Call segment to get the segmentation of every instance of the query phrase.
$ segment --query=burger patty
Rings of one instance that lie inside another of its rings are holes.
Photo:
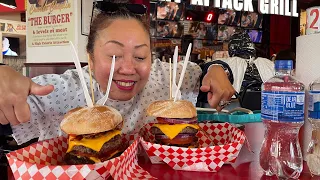
[[[191,127],[187,127],[183,129],[180,133],[187,134],[195,134],[199,131],[198,130]],[[151,127],[151,130],[150,130],[152,134],[157,135],[165,134],[158,128],[156,127]]]
[[[86,164],[94,164],[95,162],[88,158],[89,157],[79,156],[69,153],[67,153],[64,157],[64,162],[67,164],[71,165]]]
[[[186,144],[166,144],[164,143],[160,140],[155,140],[155,143],[165,145],[172,146],[185,147],[189,148],[188,147],[196,148],[200,145],[199,144],[197,140],[196,138],[193,142]]]
[[[88,156],[92,156],[97,157],[102,155],[107,155],[115,151],[116,150],[121,149],[123,148],[119,148],[122,146],[122,140],[121,135],[116,135],[111,139],[103,144],[103,145],[99,152],[95,151],[90,148],[80,145],[74,146],[70,152],[72,154],[87,154]]]
[[[70,165],[88,164],[94,164],[95,162],[89,158],[91,156],[84,156],[72,154],[70,151],[70,153],[66,153],[66,155],[64,157],[64,164],[62,164],[60,165],[65,165],[65,164]],[[121,155],[123,151],[121,151],[117,153],[110,157],[101,157],[99,158],[101,162],[111,159],[115,157],[117,157]]]

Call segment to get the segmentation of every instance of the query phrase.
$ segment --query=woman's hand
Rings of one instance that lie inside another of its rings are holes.
[[[26,77],[7,66],[0,66],[0,124],[6,124],[10,123],[12,125],[16,125],[20,123],[29,121],[30,117],[30,109],[27,103],[27,98],[29,94],[40,95],[46,95],[52,92],[54,88],[52,85],[45,86],[41,86],[33,82],[30,78]]]
[[[209,105],[213,108],[218,109],[216,110],[221,111],[223,107],[219,106],[220,101],[230,101],[230,100],[235,93],[235,91],[232,85],[229,80],[227,75],[223,68],[220,66],[211,66],[207,73],[204,77],[200,89],[203,92],[208,92],[208,97],[207,97]]]

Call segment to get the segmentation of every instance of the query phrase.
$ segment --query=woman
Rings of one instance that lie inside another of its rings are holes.
[[[181,12],[179,12],[179,5],[177,3],[171,2],[159,2],[157,5],[157,19],[177,20],[180,20]]]
[[[116,63],[109,98],[106,104],[119,110],[124,119],[123,133],[131,133],[138,132],[141,127],[150,120],[145,114],[148,104],[156,100],[169,99],[169,79],[168,64],[156,60],[152,63],[151,58],[149,28],[141,16],[141,12],[133,11],[139,9],[139,5],[111,4],[104,4],[101,14],[96,15],[92,23],[88,39],[87,50],[93,74],[94,94],[95,100],[102,98],[106,90],[107,86],[112,57],[116,55]],[[74,108],[86,105],[78,75],[75,70],[69,70],[61,75],[52,74],[39,76],[31,80],[22,76],[6,66],[0,66],[0,118],[1,124],[12,124],[13,136],[19,145],[34,138],[41,140],[47,139],[62,135],[59,125],[65,113]],[[209,67],[203,79],[201,90],[208,92],[208,100],[211,106],[220,109],[219,104],[223,106],[224,102],[229,100],[235,92],[223,68],[218,65]],[[183,99],[187,99],[195,104],[199,90],[198,83],[201,73],[200,67],[194,64],[189,64],[181,90]],[[83,70],[88,86],[91,79],[86,66]],[[179,66],[179,73],[182,67]]]
[[[200,22],[199,27],[196,32],[198,40],[199,39],[204,39],[206,34],[206,28],[204,24],[202,22],[201,24]]]

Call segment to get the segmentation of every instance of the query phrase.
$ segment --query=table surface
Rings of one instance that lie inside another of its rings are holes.
[[[239,179],[244,180],[273,180],[278,178],[274,177],[270,177],[263,175],[263,170],[261,169],[258,161],[240,162],[244,154],[240,154],[237,160],[234,164],[230,165],[230,164],[223,165],[221,169],[217,172],[210,173],[208,172],[200,172],[180,171],[174,170],[166,164],[153,164],[147,159],[143,158],[139,158],[139,165],[147,171],[153,176],[159,179],[168,180],[194,180],[198,179],[205,180],[227,180],[231,179],[235,180]],[[314,177],[312,178],[307,167],[306,163],[304,163],[304,169],[299,179],[303,180],[310,179],[317,180],[315,179],[320,179],[320,177]]]
[[[246,124],[245,133],[250,144],[250,148],[254,153],[250,152],[245,145],[243,146],[235,163],[231,164],[227,164],[223,165],[221,169],[217,172],[207,173],[209,172],[200,172],[180,171],[174,170],[166,164],[160,164],[154,165],[150,162],[148,158],[144,156],[139,156],[138,164],[147,171],[153,176],[161,180],[198,180],[196,179],[205,180],[240,180],[271,180],[278,179],[274,176],[270,177],[263,175],[263,171],[260,167],[259,162],[259,153],[261,145],[263,138],[264,131],[262,123],[252,123],[250,124]],[[312,177],[309,171],[306,163],[304,161],[304,167],[300,177],[298,178],[301,180],[305,180],[309,179],[316,180],[320,180],[320,177]],[[9,176],[9,180],[14,179],[12,175],[10,168],[8,168]]]
[[[247,124],[245,128],[245,133],[247,137],[251,147],[250,147],[253,152],[254,153],[250,152],[246,146],[243,146],[235,163],[231,164],[227,164],[223,165],[221,169],[217,172],[210,173],[206,172],[200,172],[180,171],[174,170],[166,164],[151,164],[148,158],[143,157],[139,157],[139,165],[147,171],[153,176],[159,179],[168,180],[194,180],[198,179],[205,180],[230,180],[239,180],[237,179],[246,180],[270,180],[277,179],[275,176],[271,177],[265,176],[259,164],[259,154],[261,145],[263,138],[264,131],[262,123],[253,123],[251,124]],[[303,171],[299,179],[303,180],[307,179],[320,180],[320,177],[312,177],[308,169],[306,162],[304,162],[304,166]]]

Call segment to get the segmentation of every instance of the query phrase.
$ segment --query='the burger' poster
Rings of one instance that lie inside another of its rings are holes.
[[[73,0],[28,0],[27,5],[27,27],[28,45],[29,47],[46,46],[53,46],[66,45],[70,41],[74,40],[75,23],[74,6]]]

